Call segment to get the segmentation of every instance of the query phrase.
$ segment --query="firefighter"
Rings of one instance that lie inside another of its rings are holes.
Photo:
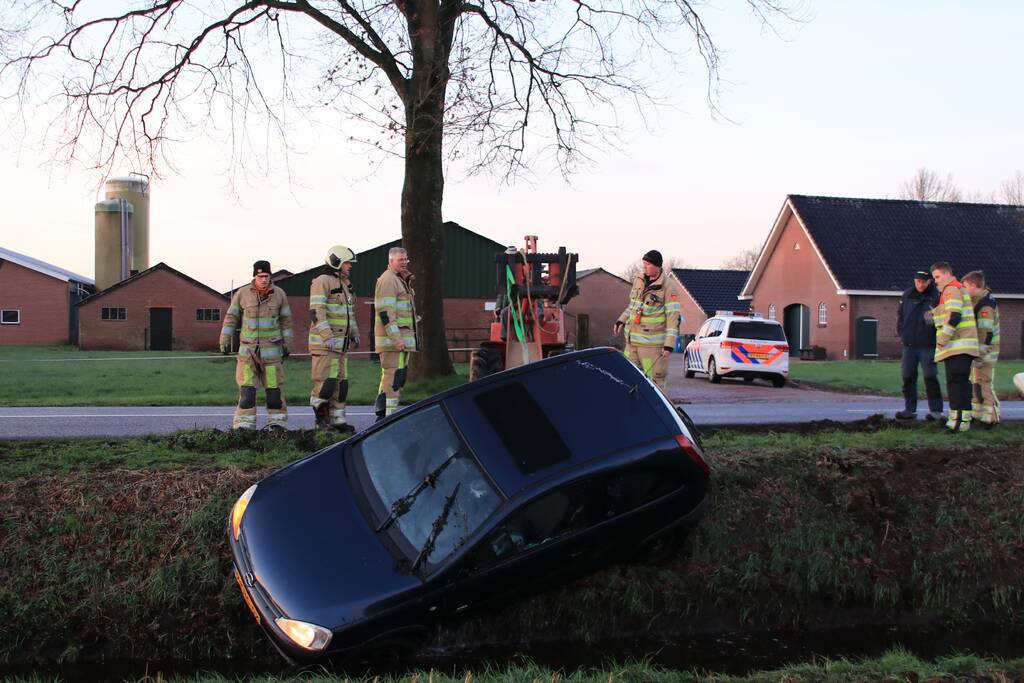
[[[999,314],[997,302],[986,285],[983,271],[972,271],[962,278],[963,285],[970,296],[977,326],[980,356],[973,361],[970,380],[973,388],[972,410],[974,419],[986,427],[991,427],[1000,422],[1000,403],[993,389],[994,373],[999,354],[1000,332]]]
[[[932,265],[930,270],[940,293],[939,305],[928,311],[937,330],[935,360],[944,362],[947,385],[947,394],[950,408],[945,428],[954,433],[970,430],[972,418],[970,374],[973,360],[980,356],[977,330],[974,313],[969,294],[952,274],[950,263],[942,261]]]
[[[409,260],[406,250],[400,247],[394,247],[389,250],[388,267],[377,280],[375,288],[375,307],[374,334],[375,348],[380,357],[381,367],[381,380],[375,404],[375,414],[378,421],[391,414],[398,408],[401,388],[406,383],[409,354],[417,350],[417,337],[414,292],[411,286],[412,276],[408,269]]]
[[[284,430],[287,423],[287,408],[282,391],[285,379],[282,361],[289,355],[293,336],[291,313],[286,294],[271,283],[271,269],[268,260],[254,262],[252,283],[237,290],[233,296],[226,314],[220,337],[220,350],[224,355],[230,352],[232,338],[236,329],[240,330],[240,342],[236,366],[236,381],[239,387],[239,402],[234,414],[232,427],[236,429],[254,429],[256,425],[256,392],[258,387],[264,387],[268,419],[267,429]]]
[[[317,427],[349,433],[356,431],[347,421],[346,402],[349,385],[347,369],[347,356],[350,348],[359,348],[360,340],[355,315],[355,297],[350,280],[350,271],[356,260],[354,252],[346,246],[337,245],[328,250],[325,261],[332,271],[315,277],[310,286],[310,327],[308,345],[312,356],[311,373],[313,384],[310,399]]]
[[[664,259],[658,250],[650,250],[642,258],[643,272],[634,278],[628,306],[613,325],[613,335],[619,335],[624,329],[626,338],[625,355],[635,365],[664,392],[668,371],[668,359],[675,347],[681,309],[677,289],[662,267]]]

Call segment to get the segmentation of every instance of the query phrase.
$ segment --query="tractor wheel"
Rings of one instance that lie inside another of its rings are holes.
[[[469,380],[474,381],[496,373],[503,370],[503,360],[498,349],[490,346],[483,346],[472,352]]]

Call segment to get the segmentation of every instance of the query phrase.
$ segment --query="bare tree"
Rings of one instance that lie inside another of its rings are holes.
[[[30,127],[37,107],[58,107],[59,113],[47,129],[61,159],[87,160],[102,173],[121,163],[157,174],[167,163],[165,147],[204,126],[232,140],[231,171],[256,163],[274,138],[285,148],[291,127],[332,108],[342,113],[352,136],[404,159],[405,174],[401,197],[402,242],[410,254],[422,324],[422,353],[415,354],[412,369],[417,376],[453,373],[445,341],[442,302],[442,208],[445,160],[457,160],[471,171],[498,168],[507,179],[529,168],[531,157],[550,158],[567,174],[616,131],[618,105],[624,101],[641,109],[652,101],[646,79],[652,63],[675,63],[674,45],[689,44],[708,74],[708,102],[714,110],[718,86],[719,51],[692,0],[632,0],[536,2],[532,0],[264,0],[148,0],[142,4],[125,0],[7,0],[0,12],[3,34],[0,79],[6,97],[18,99]],[[754,15],[764,23],[787,12],[780,0],[744,0]]]
[[[756,245],[744,250],[730,258],[723,261],[720,267],[726,270],[750,271],[754,268],[761,252],[761,247]]]
[[[997,202],[1018,206],[1024,206],[1024,173],[1018,170],[1014,177],[1003,181],[997,195]]]
[[[630,282],[636,277],[643,274],[642,260],[638,259],[628,265],[620,276]],[[672,256],[668,256],[663,259],[663,270],[671,271],[672,269],[685,267],[683,259]]]
[[[912,199],[922,201],[941,201],[956,202],[961,200],[962,192],[954,184],[950,174],[944,180],[938,172],[921,167],[911,179],[904,182],[900,188],[898,196],[902,199]]]

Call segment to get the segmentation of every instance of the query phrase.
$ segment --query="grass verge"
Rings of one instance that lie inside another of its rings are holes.
[[[1021,626],[1024,612],[1024,424],[950,440],[919,426],[864,433],[755,435],[719,432],[707,438],[708,459],[714,470],[711,513],[673,556],[660,564],[622,564],[489,614],[437,628],[428,645],[443,649],[571,640],[587,643],[654,633],[666,638],[743,629],[823,629],[852,625],[914,623]],[[75,662],[117,657],[172,660],[277,659],[253,622],[232,580],[223,527],[234,497],[270,471],[321,444],[300,433],[281,438],[246,434],[253,442],[235,443],[233,435],[202,431],[147,438],[3,443],[0,455],[0,597],[0,662]]]
[[[238,389],[234,381],[235,359],[205,352],[127,352],[105,351],[82,352],[73,347],[1,346],[0,367],[4,380],[0,385],[0,405],[9,407],[96,406],[234,405],[238,399]],[[350,384],[348,402],[355,405],[371,405],[379,392],[380,366],[375,361],[351,359],[348,365]],[[309,357],[287,359],[284,363],[286,379],[284,386],[285,400],[292,405],[308,405],[311,387]],[[402,403],[411,403],[467,381],[469,364],[458,363],[454,377],[412,381],[402,391]]]
[[[823,361],[805,361],[793,360],[790,364],[790,378],[812,388],[893,396],[902,396],[900,361],[872,360]],[[1003,359],[997,364],[995,373],[995,390],[1001,399],[1018,399],[1019,395],[1012,382],[1012,377],[1017,373],[1024,371],[1024,360]],[[945,396],[944,366],[939,362],[939,379]],[[919,374],[918,385],[923,397],[923,383]]]

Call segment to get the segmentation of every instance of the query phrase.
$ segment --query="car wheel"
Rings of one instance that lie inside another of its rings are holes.
[[[683,365],[684,369],[684,376],[687,378],[693,378],[695,375],[695,371],[690,369],[688,355],[684,355]]]
[[[753,383],[754,379],[753,377],[744,377],[743,380],[745,383],[749,384]]]
[[[721,382],[721,377],[717,371],[717,367],[715,359],[711,357],[708,363],[708,376],[710,383],[717,384]]]
[[[777,388],[783,387],[786,383],[786,378],[782,376],[774,376],[771,381],[773,386]]]
[[[470,368],[469,381],[474,381],[498,372],[503,371],[503,360],[498,349],[491,346],[482,346],[478,349],[473,351],[470,364]]]

